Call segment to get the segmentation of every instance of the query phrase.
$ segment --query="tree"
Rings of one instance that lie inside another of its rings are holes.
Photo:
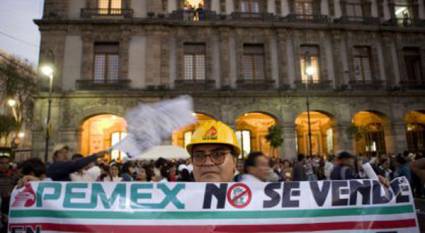
[[[33,98],[36,91],[36,81],[37,74],[31,65],[26,62],[14,57],[3,54],[0,53],[0,108],[2,107],[6,109],[5,114],[1,115],[0,139],[2,139],[6,145],[12,143],[9,139],[9,135],[14,132],[16,137],[18,132],[22,129],[23,125],[30,127],[31,125],[33,102]],[[16,103],[12,108],[6,104],[9,99],[14,99]],[[10,127],[2,125],[7,123]]]
[[[284,141],[283,136],[283,129],[281,125],[277,124],[268,128],[268,133],[265,138],[269,143],[272,149],[271,154],[274,155],[276,154],[276,150],[282,145]]]

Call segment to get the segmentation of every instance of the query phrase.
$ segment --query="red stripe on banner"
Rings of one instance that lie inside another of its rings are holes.
[[[407,220],[391,221],[377,221],[345,222],[325,223],[303,224],[260,225],[233,225],[201,226],[166,226],[142,226],[98,225],[85,225],[63,224],[42,223],[38,224],[12,224],[9,226],[11,233],[13,229],[26,229],[30,227],[35,230],[39,227],[42,231],[77,232],[83,232],[87,233],[98,232],[121,233],[123,232],[127,233],[152,232],[158,233],[181,232],[189,233],[218,232],[222,233],[243,232],[251,233],[258,232],[299,232],[320,231],[343,230],[357,230],[380,229],[390,229],[416,227],[416,223],[415,219],[405,219]]]

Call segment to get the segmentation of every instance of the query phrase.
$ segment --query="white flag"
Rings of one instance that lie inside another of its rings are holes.
[[[138,158],[142,153],[153,147],[161,144],[162,140],[170,138],[173,131],[196,122],[196,119],[193,115],[193,102],[191,96],[182,96],[174,99],[162,101],[154,104],[141,104],[131,110],[127,113],[125,118],[127,122],[128,130],[128,135],[120,142],[114,145],[110,150],[119,150],[124,152],[128,155],[129,159],[144,159],[142,158]]]

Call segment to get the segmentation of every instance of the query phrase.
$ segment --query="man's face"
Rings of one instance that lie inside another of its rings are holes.
[[[63,148],[56,152],[55,161],[64,161],[68,160],[68,158],[69,150],[65,148]]]
[[[231,182],[233,178],[236,167],[236,158],[231,154],[231,150],[229,146],[209,144],[203,145],[197,145],[193,146],[192,151],[193,174],[196,182]]]
[[[249,169],[249,173],[262,181],[267,181],[268,176],[270,171],[269,161],[267,157],[263,156],[259,156],[258,158],[257,156],[255,163],[255,167],[250,167]]]

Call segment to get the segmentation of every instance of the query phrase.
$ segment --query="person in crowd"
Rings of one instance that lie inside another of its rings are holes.
[[[391,169],[390,164],[391,166],[390,159],[387,157],[382,157],[379,162],[378,167],[378,169],[377,174],[381,175],[387,179],[390,180],[392,180],[393,176],[393,172]]]
[[[421,158],[421,159],[413,161],[412,162],[410,165],[411,171],[415,173],[424,183],[425,181],[425,158]]]
[[[3,232],[7,232],[7,227],[9,207],[10,196],[12,191],[14,187],[17,183],[19,178],[16,170],[13,168],[11,154],[7,153],[2,153],[0,156],[0,183],[1,205],[1,220],[4,227],[2,229]]]
[[[359,177],[355,169],[356,164],[355,160],[355,156],[350,153],[346,151],[343,151],[339,153],[338,152],[336,164],[333,169],[331,173],[330,178],[332,180],[343,180],[358,179]]]
[[[122,180],[120,180],[126,182],[133,181],[134,181],[134,177],[136,172],[136,167],[134,162],[132,161],[128,161],[124,163],[121,170],[121,174]]]
[[[59,145],[55,147],[53,155],[53,162],[47,169],[47,176],[54,181],[71,181],[70,174],[76,172],[85,167],[91,163],[95,162],[98,158],[102,158],[108,151],[102,151],[86,157],[72,160],[69,160],[68,155],[69,157],[69,147],[65,145]]]
[[[92,182],[97,181],[99,177],[101,174],[101,169],[95,163],[95,162],[91,162],[86,166],[75,172],[70,174],[70,177],[71,181],[81,181]],[[81,154],[75,154],[72,156],[72,160],[76,160],[84,158],[85,157]],[[95,161],[97,162],[98,160]]]
[[[395,171],[394,172],[394,177],[406,177],[410,184],[411,182],[412,184],[412,177],[409,165],[409,152],[405,151],[405,152],[396,156],[396,163],[397,167]]]
[[[250,153],[249,153],[246,160],[245,159],[244,168],[244,174],[242,178],[241,182],[264,182],[268,181],[269,175],[269,173],[271,169],[269,165],[270,165],[269,159],[261,152],[252,152]]]
[[[120,175],[120,167],[118,163],[111,163],[110,166],[104,166],[105,173],[102,176],[101,181],[114,182],[119,182],[123,179],[122,178]]]
[[[334,165],[335,155],[331,154],[333,155],[329,155],[325,161],[324,170],[324,174],[327,180],[331,179],[330,178],[330,175],[333,169]]]
[[[234,180],[237,182],[241,181],[242,177],[242,176],[244,173],[244,161],[243,159],[239,159],[237,160],[237,164]]]
[[[281,175],[281,170],[280,163],[279,159],[274,159],[276,160],[270,159],[269,158],[269,163],[268,176],[267,181],[272,182],[279,182],[283,180],[282,176]]]
[[[19,188],[23,187],[26,183],[33,181],[50,181],[51,179],[47,177],[46,172],[46,166],[44,162],[41,159],[37,158],[31,158],[26,160],[20,164],[19,168],[21,176],[22,176],[17,183],[17,187]]]
[[[297,161],[294,166],[293,171],[293,181],[306,181],[308,180],[306,174],[305,164],[306,162],[305,157],[303,154],[299,154],[297,158]]]
[[[134,180],[141,182],[146,182],[148,181],[148,177],[145,169],[142,165],[142,167],[138,167],[137,170],[136,175],[136,179]]]
[[[282,163],[282,169],[281,174],[283,181],[292,181],[293,177],[292,178],[293,170],[291,164],[292,163],[288,160],[283,160]]]
[[[219,121],[211,120],[203,123],[199,126],[197,128],[193,134],[191,141],[186,147],[187,151],[191,156],[193,167],[193,174],[196,182],[229,182],[233,181],[236,168],[237,157],[240,153],[240,147],[234,132],[230,127]]]
[[[177,169],[175,164],[173,163],[171,163],[168,169],[168,181],[171,182],[176,182],[178,177],[177,176]]]

